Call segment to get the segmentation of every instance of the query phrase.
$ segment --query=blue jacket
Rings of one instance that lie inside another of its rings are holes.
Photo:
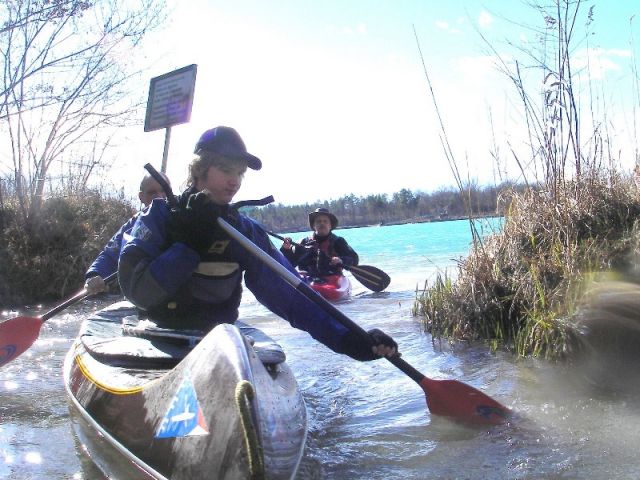
[[[113,235],[106,245],[96,258],[85,274],[85,279],[95,276],[99,276],[105,278],[116,271],[118,266],[118,260],[123,241],[123,236],[132,229],[139,214],[139,212],[123,224],[117,233]]]
[[[246,285],[260,303],[295,327],[308,332],[314,338],[338,353],[346,352],[342,342],[348,330],[320,307],[297,292],[266,265],[222,232],[209,251],[212,252],[217,244],[222,246],[219,250],[224,251],[224,259],[214,268],[210,268],[215,262],[208,263],[198,253],[182,243],[172,243],[168,240],[166,228],[170,213],[167,201],[155,199],[147,211],[140,214],[122,249],[119,260],[119,279],[121,288],[126,297],[139,308],[148,312],[152,318],[171,319],[188,328],[192,321],[205,322],[209,329],[220,323],[233,323],[238,317],[238,307],[240,303],[242,274]],[[296,270],[271,243],[266,232],[253,220],[238,213],[230,221],[238,230],[294,274]]]

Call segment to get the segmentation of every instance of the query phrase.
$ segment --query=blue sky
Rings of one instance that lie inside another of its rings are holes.
[[[455,184],[440,142],[438,123],[414,33],[414,27],[449,139],[463,174],[484,184],[497,181],[496,163],[490,155],[491,141],[490,115],[501,154],[500,170],[515,178],[518,170],[510,163],[507,145],[523,144],[525,129],[512,110],[517,95],[505,76],[496,71],[480,32],[504,58],[512,58],[516,50],[506,44],[535,45],[535,36],[529,26],[543,26],[539,12],[516,0],[464,1],[401,0],[391,1],[328,1],[193,0],[168,2],[172,11],[170,25],[152,38],[146,53],[150,78],[193,63],[199,65],[191,123],[172,127],[167,173],[177,187],[184,181],[194,143],[203,131],[219,124],[237,128],[251,152],[264,160],[261,172],[249,171],[236,200],[274,195],[277,202],[289,204],[336,198],[351,193],[360,196],[410,189],[416,191],[432,191]],[[615,123],[615,139],[622,150],[622,163],[631,168],[634,162],[634,105],[632,75],[633,56],[640,53],[640,33],[629,18],[640,12],[639,2],[585,2],[583,18],[590,5],[596,5],[589,41],[576,46],[576,64],[579,69],[588,45],[590,54],[590,77],[605,103],[608,121]],[[160,166],[165,131],[144,133],[141,128],[131,131],[126,149],[118,156],[123,173],[114,175],[114,180],[134,195],[146,161]]]

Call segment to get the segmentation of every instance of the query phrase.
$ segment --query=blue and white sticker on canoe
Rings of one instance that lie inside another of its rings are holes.
[[[206,435],[209,433],[201,408],[199,404],[193,384],[190,378],[187,375],[183,380],[178,390],[174,396],[168,409],[155,436],[157,438],[170,438],[191,436]]]

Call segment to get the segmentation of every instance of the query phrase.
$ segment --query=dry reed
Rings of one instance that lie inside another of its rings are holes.
[[[508,198],[503,229],[475,245],[468,257],[460,261],[455,283],[444,273],[418,294],[413,313],[422,316],[426,330],[438,337],[469,341],[486,340],[494,349],[500,346],[512,349],[519,355],[540,355],[549,358],[563,357],[579,347],[576,324],[573,320],[589,281],[601,273],[614,271],[626,278],[633,274],[634,259],[638,256],[638,219],[640,208],[636,187],[630,179],[603,175],[594,171],[556,191],[563,193],[555,197],[543,189],[529,189],[523,193],[504,192]]]

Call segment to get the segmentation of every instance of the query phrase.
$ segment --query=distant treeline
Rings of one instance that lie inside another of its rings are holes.
[[[501,214],[498,207],[498,199],[502,192],[522,190],[517,186],[505,183],[497,186],[485,187],[472,186],[462,192],[454,188],[438,190],[432,193],[413,192],[407,188],[391,195],[379,194],[358,197],[352,194],[333,200],[316,203],[289,206],[280,204],[275,204],[248,210],[249,215],[271,230],[282,232],[309,231],[308,213],[319,207],[327,208],[338,217],[341,227],[355,227],[360,226],[449,220],[466,217],[470,214],[481,216]]]
[[[46,198],[37,212],[26,218],[20,215],[20,203],[15,195],[0,182],[0,309],[63,298],[80,289],[83,284],[85,271],[113,234],[134,212],[133,205],[122,195],[114,198],[101,192],[85,190],[81,195],[59,195]],[[280,233],[309,231],[308,213],[322,206],[336,214],[342,227],[448,220],[467,216],[470,210],[474,216],[496,215],[496,204],[505,205],[514,188],[508,184],[496,187],[471,188],[463,192],[442,189],[430,194],[412,192],[406,189],[392,195],[372,195],[362,198],[351,195],[338,199],[319,203],[290,206],[276,204],[253,209],[247,213],[269,229]]]

